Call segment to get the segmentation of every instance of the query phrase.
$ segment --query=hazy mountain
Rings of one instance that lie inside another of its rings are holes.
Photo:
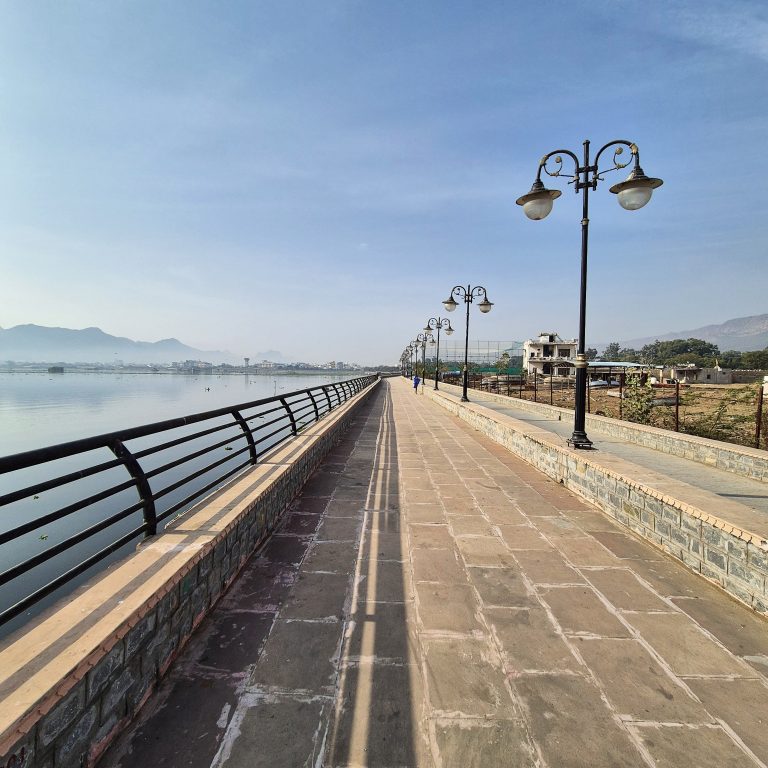
[[[40,326],[29,324],[0,330],[0,361],[12,360],[17,362],[114,363],[117,359],[127,363],[150,363],[157,364],[190,359],[219,363],[225,362],[242,364],[242,359],[227,351],[203,351],[188,346],[173,338],[152,342],[134,341],[128,338],[112,336],[95,327],[78,330]]]
[[[622,347],[639,349],[643,346],[657,340],[663,341],[677,339],[698,338],[718,345],[721,351],[731,350],[742,351],[762,350],[768,347],[768,314],[762,314],[753,316],[732,319],[716,325],[709,325],[689,330],[671,332],[650,337],[626,340],[620,343]]]

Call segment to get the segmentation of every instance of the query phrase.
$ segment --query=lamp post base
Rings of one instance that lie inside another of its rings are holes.
[[[469,400],[467,397],[463,396],[460,398],[460,402],[469,402]]]
[[[576,429],[566,443],[577,449],[593,449],[593,444],[592,442],[587,436],[585,431],[576,431]]]

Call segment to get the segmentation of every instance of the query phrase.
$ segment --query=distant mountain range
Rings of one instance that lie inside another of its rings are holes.
[[[160,364],[191,359],[219,363],[242,363],[242,359],[227,351],[203,351],[188,346],[173,338],[152,342],[134,341],[128,338],[112,336],[95,327],[77,330],[28,324],[0,330],[0,361],[61,363],[99,363],[114,364],[116,360],[136,364]]]
[[[620,342],[622,347],[638,349],[656,340],[663,341],[677,339],[698,338],[717,345],[721,351],[733,350],[740,351],[764,350],[768,345],[768,313],[747,317],[731,319],[717,325],[709,325],[689,330],[672,332],[649,337],[639,338]]]

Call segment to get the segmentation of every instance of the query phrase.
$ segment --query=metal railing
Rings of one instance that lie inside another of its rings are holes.
[[[378,380],[375,374],[354,379],[304,389],[267,398],[12,455],[0,458],[0,626],[6,623],[136,539],[155,535],[166,521],[259,460],[267,452],[290,438]]]

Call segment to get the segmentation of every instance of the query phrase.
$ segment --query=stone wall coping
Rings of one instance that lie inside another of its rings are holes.
[[[162,533],[141,543],[135,552],[103,572],[96,574],[84,585],[0,643],[0,756],[29,732],[36,723],[67,695],[126,634],[155,609],[159,603],[237,524],[274,482],[289,469],[290,465],[374,388],[375,384],[351,398],[294,438],[265,454],[256,465],[170,523]]]
[[[725,531],[768,552],[768,541],[765,536],[754,532],[723,517],[722,512],[731,511],[734,516],[740,517],[750,510],[745,506],[694,486],[614,456],[602,455],[597,460],[592,454],[565,445],[553,438],[553,433],[539,427],[532,426],[511,416],[493,411],[475,403],[460,403],[438,391],[428,392],[432,398],[462,409],[466,409],[481,417],[506,425],[515,431],[524,434],[531,440],[554,450],[584,466],[596,469],[623,483],[709,524]],[[717,509],[720,515],[707,510]],[[695,504],[684,499],[696,499]]]

